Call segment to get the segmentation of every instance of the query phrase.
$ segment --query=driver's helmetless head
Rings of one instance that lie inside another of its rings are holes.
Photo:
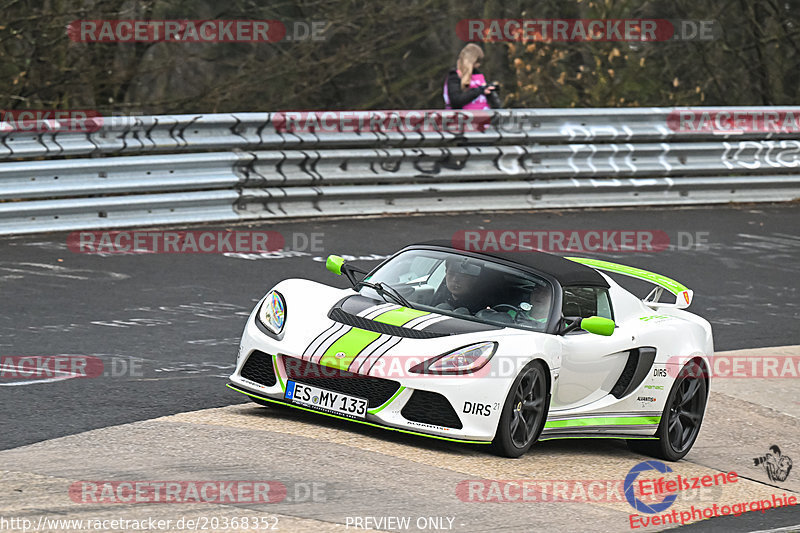
[[[551,296],[551,292],[549,288],[543,285],[535,285],[531,291],[530,298],[530,303],[535,307],[539,305],[549,307],[550,303]]]
[[[546,286],[537,284],[532,288],[529,301],[532,308],[530,312],[530,315],[536,318],[542,318],[546,317],[549,311],[551,303],[551,290]]]
[[[475,287],[478,277],[464,272],[462,270],[456,262],[447,262],[445,280],[447,288],[455,298],[462,298],[469,294]]]

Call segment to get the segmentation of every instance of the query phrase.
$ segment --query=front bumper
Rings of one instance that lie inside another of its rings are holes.
[[[465,376],[404,376],[388,378],[351,374],[347,378],[329,378],[343,383],[308,380],[294,370],[299,365],[311,365],[294,352],[303,352],[289,339],[273,339],[260,330],[251,315],[243,334],[235,370],[230,377],[230,388],[254,398],[288,405],[305,410],[398,431],[453,441],[489,444],[494,437],[501,410],[509,384]],[[368,399],[370,403],[364,419],[351,418],[298,405],[284,398],[288,379],[326,389]],[[360,381],[377,381],[394,383],[388,390],[385,383],[379,383],[377,394],[372,385]],[[257,372],[248,361],[257,362]],[[475,408],[476,403],[483,407]]]
[[[452,438],[394,427],[383,424],[370,421],[351,418],[312,409],[302,406],[293,404],[285,400],[280,400],[268,397],[248,390],[241,386],[232,383],[227,385],[231,389],[244,394],[250,397],[266,401],[289,406],[295,408],[349,421],[398,432],[439,439],[454,442],[474,444],[490,444],[490,441],[481,441]]]

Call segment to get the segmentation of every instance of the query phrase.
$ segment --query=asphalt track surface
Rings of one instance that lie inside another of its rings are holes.
[[[800,344],[797,281],[800,270],[800,207],[786,205],[672,209],[639,209],[497,213],[296,221],[224,227],[280,231],[289,243],[295,234],[322,233],[321,248],[258,258],[205,254],[85,255],[68,251],[65,233],[0,239],[0,355],[89,355],[104,360],[107,374],[96,378],[20,384],[0,381],[0,411],[5,429],[0,435],[0,484],[17,486],[20,494],[0,498],[2,514],[47,509],[48,498],[63,497],[65,482],[83,479],[163,479],[220,479],[240,471],[243,479],[289,479],[297,483],[318,481],[329,487],[327,503],[285,503],[265,510],[281,516],[286,530],[336,529],[346,515],[455,516],[453,530],[474,531],[505,527],[509,530],[580,529],[579,516],[592,517],[598,530],[628,530],[628,503],[602,505],[545,503],[536,505],[460,503],[452,494],[456,482],[466,479],[619,479],[641,459],[616,441],[553,441],[541,444],[520,461],[499,460],[469,446],[448,444],[347,425],[295,410],[257,408],[223,386],[233,367],[239,335],[252,306],[273,284],[287,277],[302,277],[340,286],[345,282],[329,274],[319,260],[332,253],[358,257],[366,268],[406,244],[437,238],[447,239],[464,229],[573,230],[661,230],[675,243],[666,252],[581,253],[670,275],[696,291],[691,310],[712,322],[717,352]],[[729,382],[715,390],[698,444],[681,464],[686,473],[736,470],[751,480],[736,487],[743,499],[780,491],[800,492],[799,474],[793,472],[784,484],[770,484],[763,473],[746,464],[777,443],[787,456],[800,457],[800,381],[786,378],[763,387],[749,383],[747,394]],[[800,524],[797,508],[701,522],[689,528],[751,531]],[[161,506],[159,514],[172,517],[178,510]],[[208,508],[185,511],[208,514]],[[689,239],[705,243],[689,247]],[[578,505],[565,514],[565,505]]]

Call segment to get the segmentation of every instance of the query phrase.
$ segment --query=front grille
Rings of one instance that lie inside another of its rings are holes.
[[[242,369],[241,374],[242,377],[265,386],[273,386],[277,383],[272,356],[259,351],[254,351],[248,358]]]
[[[425,339],[446,336],[446,334],[435,333],[431,332],[387,324],[368,319],[348,313],[340,308],[332,308],[328,315],[330,319],[335,321],[362,329],[388,335],[417,339]]]
[[[416,390],[401,411],[402,416],[408,420],[433,425],[461,429],[463,426],[457,414],[450,403],[443,395],[433,392]]]
[[[396,381],[357,374],[321,365],[311,362],[291,357],[284,357],[284,364],[288,379],[348,395],[368,399],[368,408],[374,408],[380,406],[390,399],[401,385]]]

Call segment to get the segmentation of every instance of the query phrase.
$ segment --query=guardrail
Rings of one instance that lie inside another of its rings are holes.
[[[630,109],[530,109],[489,112],[441,112],[467,118],[456,127],[433,127],[418,120],[409,127],[378,131],[385,124],[348,132],[292,124],[289,113],[263,113],[105,118],[93,132],[59,131],[59,125],[49,123],[50,132],[30,133],[0,129],[0,235],[38,232],[307,216],[604,206],[670,205],[794,200],[800,196],[800,133],[686,131],[675,127],[675,108],[634,108]],[[781,109],[800,116],[800,107]],[[715,108],[733,113],[744,108]]]

